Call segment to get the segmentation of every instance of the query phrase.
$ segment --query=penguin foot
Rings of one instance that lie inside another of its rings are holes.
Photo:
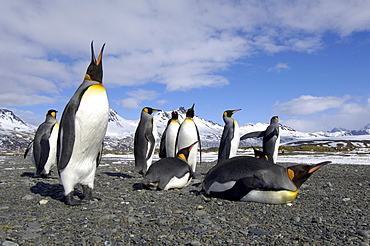
[[[82,200],[88,201],[97,200],[102,200],[101,198],[92,196],[92,190],[94,190],[86,185],[82,185],[83,191],[83,196]]]
[[[41,178],[49,178],[50,176],[50,174],[48,174],[42,173],[41,176]]]
[[[78,200],[73,197],[73,191],[71,192],[65,196],[64,201],[65,204],[68,205],[73,206],[77,206],[82,205],[88,203],[87,201],[82,200]]]

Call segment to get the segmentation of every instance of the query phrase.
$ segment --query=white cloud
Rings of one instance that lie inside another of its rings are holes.
[[[242,58],[261,52],[274,53],[284,51],[313,52],[323,47],[322,37],[327,31],[342,36],[350,35],[354,32],[370,30],[370,2],[358,0],[350,1],[341,0],[289,1],[228,1],[224,2],[206,1],[157,1],[155,5],[148,1],[113,1],[107,2],[73,1],[66,4],[63,0],[55,1],[3,1],[0,19],[0,61],[1,65],[0,80],[8,84],[3,89],[3,94],[27,95],[31,93],[48,95],[43,99],[40,95],[38,103],[48,102],[48,98],[59,94],[66,87],[79,85],[90,59],[89,42],[94,39],[96,48],[106,41],[107,44],[103,61],[105,68],[105,85],[110,87],[138,85],[154,82],[164,84],[168,91],[207,87],[223,86],[228,84],[228,80],[218,74]],[[139,100],[125,99],[124,106],[137,107]],[[0,105],[7,102],[0,99]],[[289,68],[281,67],[279,71]]]
[[[334,108],[338,108],[342,107],[345,102],[351,98],[350,96],[336,97],[331,96],[325,97],[317,97],[309,95],[303,95],[298,98],[293,99],[287,102],[281,102],[283,103],[277,102],[275,105],[275,111],[277,114],[288,115],[307,115],[323,111]]]
[[[141,103],[144,101],[156,100],[154,99],[158,98],[159,94],[154,91],[139,89],[139,90],[127,92],[126,94],[130,96],[129,98],[126,98],[121,101],[121,107],[125,109],[137,109],[141,107]]]
[[[279,115],[282,123],[288,125],[297,130],[311,132],[309,131],[329,130],[335,127],[342,127],[351,130],[355,130],[362,129],[366,124],[370,123],[370,98],[364,101],[359,99],[353,100],[352,96],[334,97],[317,97],[305,95],[284,103],[276,103],[275,113]]]
[[[284,63],[278,63],[278,64],[274,66],[269,68],[267,71],[271,72],[275,72],[280,73],[284,71],[291,70],[291,67],[287,65],[289,64]]]

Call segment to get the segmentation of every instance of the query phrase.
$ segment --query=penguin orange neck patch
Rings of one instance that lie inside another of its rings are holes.
[[[293,180],[294,176],[294,171],[290,169],[287,169],[288,175],[288,177],[291,179],[289,180]]]
[[[185,155],[181,153],[181,154],[178,155],[178,157],[186,161],[186,159]]]

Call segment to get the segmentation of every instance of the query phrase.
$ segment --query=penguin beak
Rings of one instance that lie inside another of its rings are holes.
[[[235,109],[237,110],[233,110],[232,113],[234,114],[236,112],[240,111],[242,109]]]
[[[189,152],[190,152],[192,148],[193,148],[196,143],[198,143],[198,141],[195,141],[193,144],[188,147],[189,148]]]
[[[91,43],[91,50],[92,58],[91,62],[95,64],[95,65],[99,65],[100,64],[102,60],[102,56],[105,45],[105,42],[103,45],[99,54],[98,59],[95,58],[95,55],[93,45],[93,40]]]
[[[91,62],[87,70],[85,75],[85,79],[97,81],[101,83],[103,78],[103,77],[102,56],[105,45],[105,42],[103,45],[99,54],[98,59],[95,58],[95,55],[93,45],[93,40],[91,43]]]
[[[330,161],[324,161],[326,162],[322,162],[315,165],[308,171],[308,173],[312,173],[314,172],[325,165],[329,164],[332,162]]]
[[[191,108],[193,111],[194,109],[195,103],[194,103]]]

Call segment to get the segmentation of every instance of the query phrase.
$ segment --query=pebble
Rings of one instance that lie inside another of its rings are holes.
[[[142,190],[140,183],[143,177],[133,172],[134,163],[122,160],[111,169],[110,160],[102,158],[105,165],[98,167],[95,182],[94,195],[101,197],[102,201],[93,201],[82,206],[66,206],[61,200],[63,196],[63,188],[59,183],[56,169],[51,179],[36,179],[24,174],[25,170],[15,169],[3,170],[14,165],[32,167],[32,163],[26,164],[22,156],[13,156],[12,162],[0,160],[0,177],[7,177],[7,193],[0,192],[0,241],[2,246],[29,245],[158,245],[322,245],[369,245],[369,223],[368,202],[364,197],[363,189],[370,186],[370,182],[368,178],[369,166],[356,166],[357,173],[349,171],[353,166],[339,165],[329,165],[314,173],[301,189],[296,200],[292,201],[292,206],[229,201],[206,196],[199,185],[205,174],[215,163],[202,163],[197,166],[197,181],[180,190],[158,191]],[[362,186],[350,184],[350,180],[361,180]],[[76,194],[81,194],[81,187],[76,187]]]
[[[2,244],[2,246],[17,246],[20,245],[16,243],[11,241],[4,241]]]

